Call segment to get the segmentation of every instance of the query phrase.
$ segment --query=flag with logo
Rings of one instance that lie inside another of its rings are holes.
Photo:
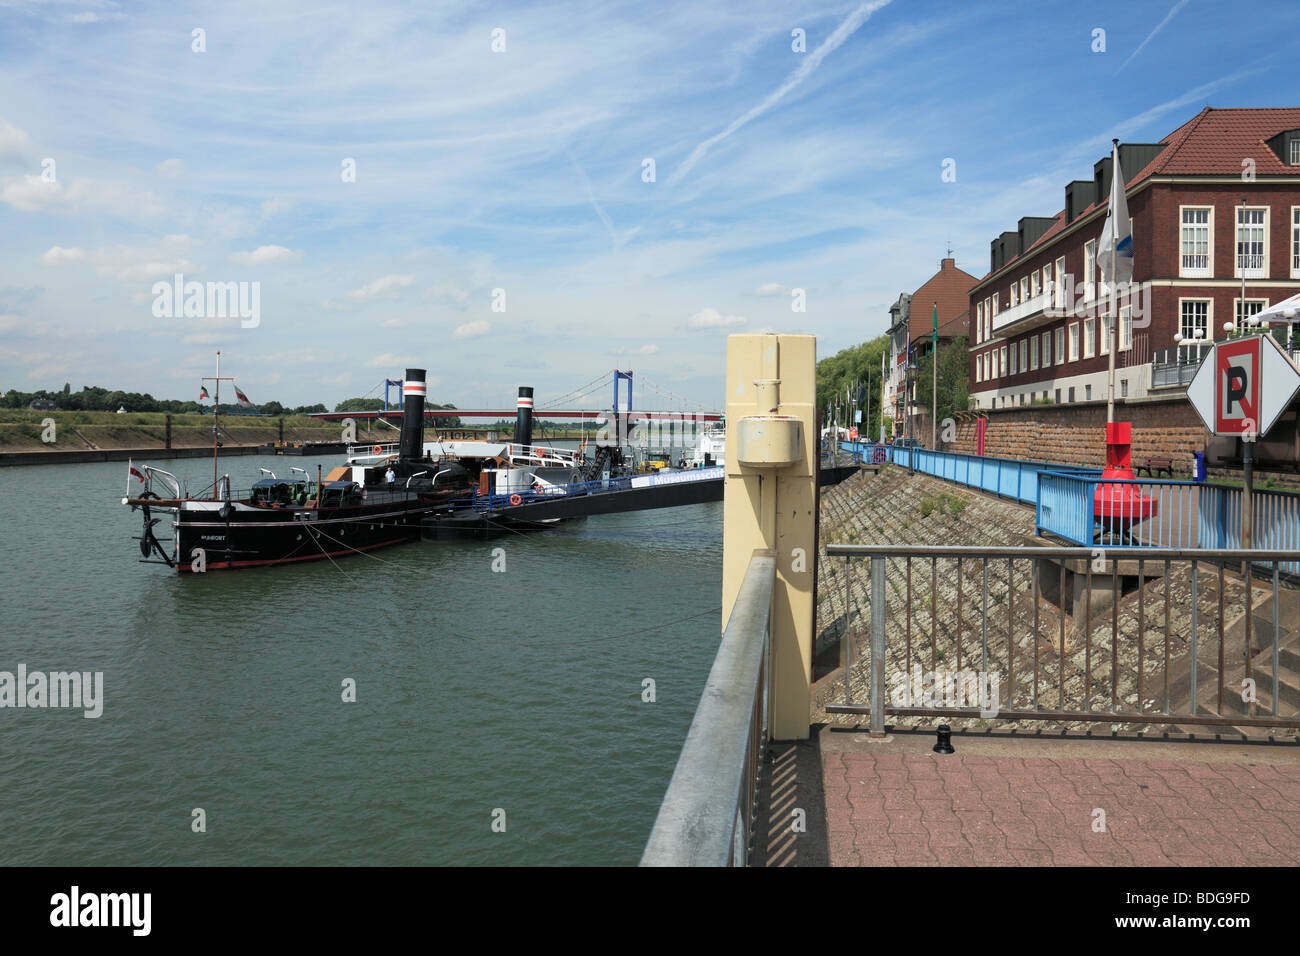
[[[205,386],[201,386],[199,401],[201,401],[211,398]]]
[[[1125,186],[1119,160],[1118,145],[1114,143],[1112,159],[1112,178],[1107,218],[1098,245],[1097,260],[1104,282],[1117,284],[1130,282],[1133,274],[1133,250],[1132,225],[1127,206]]]
[[[252,404],[245,394],[235,385],[235,394],[240,405],[244,407],[252,407]]]

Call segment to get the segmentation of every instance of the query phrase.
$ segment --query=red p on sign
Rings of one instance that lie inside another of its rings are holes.
[[[1258,337],[1217,344],[1215,358],[1215,431],[1220,434],[1238,434],[1255,433],[1259,430],[1261,341]]]

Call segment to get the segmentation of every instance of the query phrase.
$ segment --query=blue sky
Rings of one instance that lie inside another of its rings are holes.
[[[929,278],[950,242],[960,267],[982,276],[990,239],[1025,215],[1054,215],[1069,179],[1087,177],[1111,140],[1156,141],[1206,106],[1295,106],[1300,6],[1292,0],[1225,5],[1198,0],[1002,3],[945,2],[642,4],[221,3],[0,0],[0,389],[97,385],[193,397],[217,350],[253,401],[337,402],[413,365],[429,368],[432,399],[466,406],[508,403],[518,384],[533,384],[541,402],[619,367],[711,407],[720,402],[726,334],[766,330],[816,333],[821,356],[883,332],[890,302]],[[194,282],[260,282],[260,325],[242,329],[237,318],[155,318],[152,285],[179,272]],[[806,289],[806,312],[791,311],[792,288]],[[792,30],[806,31],[806,53],[792,51]],[[944,159],[955,160],[956,182],[940,181]],[[342,161],[355,159],[356,182],[342,182]],[[1105,53],[1092,52],[1094,29],[1105,29]],[[192,51],[194,29],[205,30],[205,53]],[[505,312],[493,311],[493,289],[505,289]],[[644,159],[655,160],[655,182],[643,182]],[[55,182],[42,180],[43,160],[54,159]],[[491,50],[496,28],[504,30],[505,52]]]

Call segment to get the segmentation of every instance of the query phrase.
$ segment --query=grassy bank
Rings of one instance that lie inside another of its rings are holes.
[[[0,409],[0,454],[16,452],[165,447],[167,415],[163,413],[127,413],[68,411],[44,412]],[[280,439],[279,417],[223,415],[220,422],[225,444],[264,444]],[[192,447],[210,445],[212,438],[212,416],[173,414],[171,418],[172,447]],[[284,416],[284,441],[338,441],[341,437],[341,425],[304,416]],[[396,433],[393,429],[378,425],[372,432],[358,422],[357,441],[394,440]],[[47,418],[54,421],[53,442],[44,440]]]

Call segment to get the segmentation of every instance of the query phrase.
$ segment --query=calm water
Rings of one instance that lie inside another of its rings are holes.
[[[139,514],[121,506],[126,464],[0,468],[0,669],[103,671],[104,716],[86,720],[79,710],[0,709],[0,859],[9,864],[633,864],[639,857],[719,642],[721,504],[594,518],[541,534],[484,542],[403,545],[339,562],[181,577],[165,567],[138,563]],[[248,457],[225,461],[237,488],[250,485],[260,464],[284,473],[292,462],[314,471],[316,460]],[[210,481],[210,461],[158,462],[200,487]],[[341,702],[343,679],[356,679],[358,702]],[[492,573],[492,548],[505,547],[506,573]],[[206,810],[207,833],[191,832],[191,811]],[[656,681],[656,703],[642,703],[642,679]],[[490,830],[495,808],[505,809],[506,833]]]

